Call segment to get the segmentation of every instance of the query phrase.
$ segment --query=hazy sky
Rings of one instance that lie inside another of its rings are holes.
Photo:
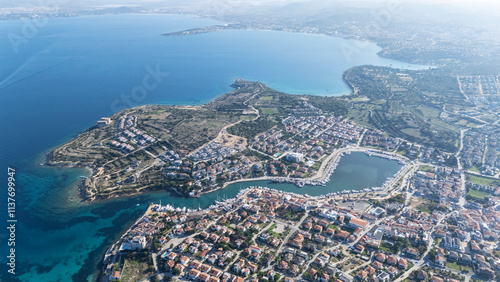
[[[218,2],[222,4],[227,4],[232,6],[245,5],[255,5],[262,6],[269,5],[274,6],[282,4],[286,4],[300,2],[311,2],[316,3],[325,2],[325,4],[344,3],[356,3],[358,7],[362,2],[377,3],[411,3],[416,4],[420,3],[431,4],[445,3],[452,4],[465,5],[475,7],[479,6],[492,8],[496,9],[500,8],[500,0],[334,0],[282,0],[76,0],[0,0],[0,8],[5,7],[28,6],[43,6],[50,5],[55,2],[67,6],[81,6],[79,7],[92,6],[119,5],[128,6],[135,5],[156,6],[156,5],[165,7],[172,6],[188,5],[192,2],[202,6],[204,3],[213,4]]]

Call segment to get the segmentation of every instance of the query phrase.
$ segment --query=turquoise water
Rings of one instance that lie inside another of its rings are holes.
[[[343,71],[354,65],[369,64],[408,68],[408,64],[381,58],[375,55],[380,49],[373,44],[368,44],[359,55],[348,58],[341,53],[341,47],[355,42],[318,35],[262,31],[229,31],[178,37],[158,36],[162,33],[215,24],[215,21],[175,15],[107,15],[66,18],[51,18],[15,50],[7,36],[0,37],[0,161],[2,172],[13,166],[16,170],[17,204],[16,248],[17,268],[15,277],[6,274],[4,262],[0,271],[0,277],[7,281],[85,281],[93,279],[103,252],[144,210],[148,203],[160,199],[189,207],[206,207],[212,203],[217,194],[195,199],[182,199],[170,194],[151,194],[90,204],[80,202],[76,194],[75,183],[89,172],[83,169],[68,169],[40,167],[45,152],[69,140],[75,135],[91,126],[102,116],[108,116],[121,108],[143,104],[200,104],[230,90],[229,85],[237,78],[262,81],[279,90],[295,93],[307,93],[321,95],[338,95],[350,92],[341,77]],[[375,182],[393,172],[387,160],[375,165],[366,165],[365,160],[359,160],[344,167],[353,170],[343,172],[345,179],[331,182],[331,187],[315,187],[299,189],[285,185],[279,187],[309,194],[322,193],[327,189],[337,189],[335,185],[355,187],[377,186]],[[149,69],[158,69],[162,73],[169,73],[158,78],[159,83],[140,96],[133,96],[133,88],[142,85]],[[0,21],[0,34],[21,34],[26,21]],[[5,228],[0,228],[0,249],[3,260],[7,254]],[[218,193],[229,197],[237,193],[239,184]],[[359,171],[363,171],[366,180],[356,184]],[[0,178],[0,185],[6,188],[6,176]],[[6,212],[1,212],[0,221],[5,222]],[[6,211],[5,201],[1,201],[0,209]],[[367,167],[359,167],[358,162],[363,162]],[[339,165],[338,172],[343,171],[344,165]]]

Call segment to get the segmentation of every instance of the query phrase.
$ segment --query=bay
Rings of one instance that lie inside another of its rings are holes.
[[[10,167],[16,168],[16,253],[17,273],[15,277],[5,276],[6,240],[9,235],[4,228],[0,229],[1,277],[8,281],[85,281],[94,279],[103,252],[144,210],[149,202],[159,200],[193,208],[209,206],[218,195],[213,194],[197,199],[183,199],[169,193],[143,195],[90,204],[79,201],[75,182],[89,173],[84,169],[49,168],[40,166],[47,151],[66,142],[80,132],[93,125],[101,116],[108,116],[122,108],[146,104],[201,104],[231,90],[230,85],[236,78],[261,81],[280,91],[321,95],[340,95],[350,93],[349,89],[342,79],[342,73],[352,66],[367,64],[420,69],[426,66],[417,66],[378,57],[379,47],[372,43],[364,44],[354,41],[318,35],[267,31],[246,31],[240,30],[174,37],[159,36],[163,33],[217,24],[216,21],[181,15],[159,15],[125,14],[66,18],[49,18],[29,36],[22,35],[27,20],[0,21],[0,48],[0,164],[3,171]],[[388,163],[355,167],[357,163],[366,163],[361,159],[350,165],[338,165],[339,173],[345,168],[343,181],[334,174],[330,187],[305,187],[300,189],[286,185],[268,184],[275,188],[312,194],[341,189],[336,186],[377,186],[377,175],[381,174],[383,179],[393,169],[384,170]],[[137,86],[142,86],[144,78],[157,72],[155,87],[149,87],[146,93],[133,92]],[[217,193],[230,197],[236,194],[241,185],[237,184]],[[366,181],[350,185],[349,179],[354,180],[360,169],[365,171]],[[345,46],[363,46],[357,54],[346,56]],[[12,35],[24,36],[24,41],[17,45],[12,43]],[[6,177],[0,177],[0,185],[6,188]],[[2,212],[0,220],[6,223],[6,213]],[[374,167],[385,168],[378,172],[369,171]],[[7,209],[4,200],[0,205],[2,211]]]

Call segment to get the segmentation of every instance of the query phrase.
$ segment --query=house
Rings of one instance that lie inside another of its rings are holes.
[[[418,258],[420,256],[420,252],[415,248],[410,248],[412,247],[408,248],[407,247],[406,254],[409,256],[413,258]]]
[[[399,272],[395,267],[391,266],[387,269],[387,271],[391,277],[394,277]]]
[[[321,244],[325,242],[325,237],[321,235],[316,235],[314,239],[316,243],[317,243]]]
[[[408,263],[406,259],[400,258],[398,262],[398,267],[405,269],[408,267]]]
[[[177,253],[173,252],[169,253],[164,253],[162,256],[163,259],[168,260],[175,260],[175,259],[178,255]]]
[[[252,252],[254,252],[260,254],[262,251],[262,249],[256,246],[252,245],[250,245],[249,248],[251,251]]]
[[[219,278],[212,276],[211,275],[208,282],[218,282],[221,280]]]
[[[365,281],[368,277],[368,273],[366,271],[362,270],[360,270],[355,277],[356,278],[357,278],[361,281]]]
[[[370,266],[368,266],[365,270],[368,274],[369,275],[375,275],[376,273],[376,269]]]
[[[236,276],[232,282],[244,282],[244,279],[238,276]]]
[[[214,264],[215,264],[215,263],[218,258],[219,257],[215,254],[211,254],[207,260],[209,263]]]
[[[335,231],[335,230],[331,228],[327,228],[325,232],[326,232],[326,234],[330,236],[334,235]]]
[[[111,276],[110,279],[111,280],[117,280],[121,279],[121,273],[118,271],[114,271]]]
[[[345,273],[341,273],[339,276],[339,279],[344,282],[352,282],[354,279],[355,278],[350,275]]]
[[[197,278],[200,281],[204,282],[208,282],[210,278],[210,275],[206,273],[202,272],[200,272]]]
[[[362,228],[358,227],[358,229],[357,227],[353,233],[354,236],[358,237],[362,234],[360,233],[364,230]]]
[[[269,241],[269,243],[271,246],[278,247],[281,242],[281,240],[275,237],[272,237]]]
[[[180,270],[181,272],[184,271],[185,267],[185,266],[179,263],[177,263],[174,268]]]
[[[312,223],[310,222],[305,222],[302,226],[302,228],[306,230],[310,230],[312,227]]]
[[[323,227],[319,225],[315,225],[313,229],[313,231],[318,233],[322,233],[323,229]]]
[[[203,272],[208,273],[212,268],[212,267],[206,264],[202,264],[200,267],[200,270]]]
[[[386,260],[387,264],[394,266],[397,264],[398,260],[396,256],[388,255],[390,256],[387,256]]]
[[[166,263],[166,267],[169,269],[173,269],[175,265],[175,262],[172,260],[168,260]]]
[[[418,270],[417,275],[417,279],[421,280],[425,280],[423,281],[427,280],[428,276],[427,272],[426,272],[422,270]]]
[[[339,252],[339,248],[333,248],[335,249],[332,249],[328,252],[333,256],[338,256]]]
[[[289,268],[289,272],[294,276],[296,276],[298,274],[299,270],[299,269],[298,265],[294,264]]]
[[[359,244],[357,244],[353,251],[355,253],[360,254],[364,251],[365,247],[363,245]]]
[[[438,254],[435,258],[434,264],[435,262],[436,266],[440,267],[444,267],[446,264],[444,256],[439,255]]]
[[[193,268],[198,269],[200,268],[202,264],[201,262],[197,260],[192,260],[189,266],[189,267]]]
[[[468,265],[471,265],[473,261],[472,260],[471,256],[467,254],[463,254],[461,258],[461,262]]]
[[[286,270],[288,267],[288,263],[286,261],[282,260],[283,261],[280,261],[278,268],[282,270]]]
[[[430,280],[430,282],[444,282],[444,279],[437,276],[433,276]]]
[[[479,267],[477,272],[479,276],[489,279],[493,279],[494,275],[495,277],[495,272],[489,268],[483,267]]]
[[[378,261],[374,261],[371,265],[376,269],[380,269],[384,266],[383,265],[382,263]]]
[[[458,253],[453,251],[450,251],[448,256],[448,260],[451,261],[458,261],[459,257]]]
[[[313,264],[316,264],[322,267],[324,267],[324,263],[326,263],[318,257],[316,257],[313,262]]]
[[[102,117],[101,119],[97,121],[98,128],[99,127],[105,127],[111,123],[111,119],[108,117]]]
[[[384,271],[382,271],[382,273],[381,271],[377,277],[379,280],[380,281],[384,281],[382,282],[389,281],[390,279],[390,274]]]
[[[187,275],[189,279],[193,279],[193,280],[198,278],[198,277],[201,272],[199,270],[192,268],[194,269],[191,269],[188,273],[188,275]]]
[[[349,235],[350,235],[349,232],[341,230],[336,230],[335,233],[335,237],[342,240],[346,240]]]
[[[384,263],[386,258],[385,254],[381,253],[377,253],[375,256],[375,260],[379,262]]]
[[[239,272],[245,277],[246,277],[250,275],[251,273],[250,269],[248,268],[244,268]]]
[[[255,264],[253,264],[249,262],[247,264],[247,268],[250,269],[251,272],[253,273],[257,271],[258,270],[258,266]]]
[[[290,245],[296,247],[300,249],[302,248],[302,241],[301,241],[297,239],[293,239],[293,240],[289,242]]]

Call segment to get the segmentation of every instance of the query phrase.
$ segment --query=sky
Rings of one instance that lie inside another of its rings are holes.
[[[118,5],[123,6],[135,6],[139,5],[148,6],[160,6],[164,7],[173,6],[185,6],[192,3],[198,6],[205,4],[212,5],[215,3],[225,4],[233,6],[243,5],[246,6],[250,5],[261,6],[276,6],[299,2],[311,2],[318,3],[323,1],[327,4],[342,3],[349,5],[348,2],[355,3],[357,7],[363,3],[420,3],[431,4],[446,3],[477,8],[478,7],[500,9],[500,1],[496,0],[0,0],[0,8],[7,7],[22,7],[45,6],[50,5],[55,2],[67,7],[73,6],[80,7],[91,7],[114,6]]]

